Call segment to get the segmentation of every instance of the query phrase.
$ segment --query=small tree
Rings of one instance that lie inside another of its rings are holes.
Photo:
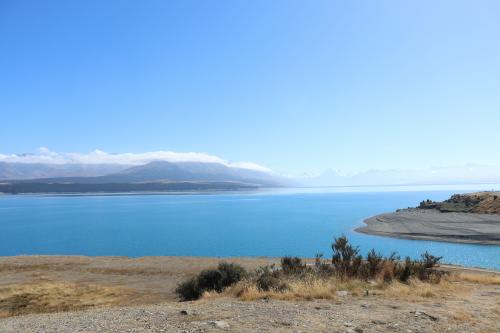
[[[431,269],[438,265],[440,261],[443,257],[438,257],[431,254],[426,251],[426,252],[421,255],[422,261],[423,264],[425,269]]]
[[[405,259],[404,263],[397,266],[397,270],[396,274],[400,282],[406,283],[409,279],[412,274],[414,274],[415,270],[415,263],[408,255]]]
[[[290,257],[289,256],[281,258],[281,266],[283,273],[288,274],[295,274],[301,272],[305,269],[306,266],[302,262],[301,258],[297,257]]]
[[[381,269],[382,268],[383,256],[379,253],[376,252],[373,248],[367,255],[366,260],[367,270],[368,276],[372,278],[376,276]]]
[[[334,239],[334,243],[332,245],[333,254],[332,257],[332,265],[334,266],[335,270],[340,277],[348,277],[353,276],[357,274],[359,269],[362,262],[362,257],[359,253],[359,247],[355,247],[350,244],[346,236],[342,235],[341,237]]]

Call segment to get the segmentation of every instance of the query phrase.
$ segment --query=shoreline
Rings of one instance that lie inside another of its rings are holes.
[[[500,216],[496,215],[464,213],[443,213],[433,210],[405,209],[390,213],[384,213],[368,218],[363,221],[365,226],[359,227],[354,230],[357,232],[371,235],[414,240],[427,240],[444,242],[496,246],[500,246]]]
[[[169,265],[174,262],[185,262],[188,268],[192,263],[201,264],[201,266],[210,265],[209,267],[214,267],[221,261],[233,262],[251,266],[259,264],[279,265],[282,257],[264,256],[179,256],[171,255],[141,256],[137,257],[105,255],[99,256],[80,255],[38,254],[21,254],[17,255],[0,256],[0,274],[4,265],[12,265],[22,267],[31,267],[37,265],[43,266],[48,264],[68,266],[75,264],[79,265],[101,261],[105,262],[107,261],[115,264],[124,265],[124,268],[140,266],[144,264],[159,263],[164,262]],[[500,274],[500,269],[479,267],[475,266],[466,266],[448,263],[442,263],[438,266],[443,269],[453,271],[464,271],[477,273],[496,274]],[[301,258],[307,266],[313,266],[315,262],[316,258],[302,258]],[[158,267],[159,272],[162,267]]]

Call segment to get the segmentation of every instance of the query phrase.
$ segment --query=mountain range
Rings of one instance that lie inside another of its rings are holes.
[[[0,192],[15,193],[108,192],[189,190],[231,190],[243,188],[280,187],[289,185],[291,181],[268,172],[230,166],[221,163],[203,162],[180,162],[154,161],[143,165],[135,166],[116,164],[68,164],[18,163],[0,162]]]

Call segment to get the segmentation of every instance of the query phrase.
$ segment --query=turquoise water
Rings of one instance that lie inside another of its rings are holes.
[[[414,257],[425,251],[444,256],[444,261],[461,265],[500,269],[500,246],[472,245],[427,241],[405,240],[358,234],[352,230],[361,225],[364,218],[380,213],[418,204],[424,197],[441,201],[457,191],[356,192],[306,191],[287,191],[280,192],[174,195],[75,196],[0,196],[0,255],[39,254],[66,254],[135,256],[160,255],[205,256],[276,256],[293,255],[311,257],[321,251],[327,258],[331,252],[330,245],[333,238],[344,233],[365,252],[374,247],[386,254],[396,250],[402,257],[408,255]]]

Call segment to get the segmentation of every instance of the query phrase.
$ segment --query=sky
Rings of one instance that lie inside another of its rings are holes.
[[[35,152],[41,147],[62,154],[74,153],[91,154],[97,150],[110,153],[180,152],[203,153],[230,161],[248,161],[285,174],[317,173],[330,168],[347,172],[398,169],[420,169],[471,164],[500,166],[500,1],[305,1],[283,0],[139,1],[115,0],[47,1],[0,0],[0,154]]]

